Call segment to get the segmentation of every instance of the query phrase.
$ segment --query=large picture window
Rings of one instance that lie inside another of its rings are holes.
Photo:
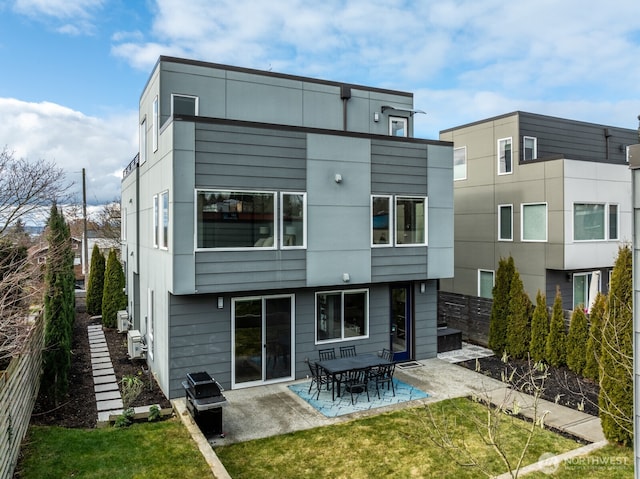
[[[466,147],[461,147],[453,149],[453,169],[454,181],[467,179],[467,162]]]
[[[618,205],[612,204],[608,205],[604,204],[575,203],[573,213],[574,237],[574,241],[614,240],[618,239]]]
[[[248,248],[274,248],[274,235],[276,230],[275,213],[275,193],[271,192],[202,191],[197,191],[197,248],[225,248],[229,249]]]
[[[508,174],[512,173],[512,138],[506,138],[498,140],[498,174]]]
[[[371,201],[372,227],[372,246],[391,246],[392,242],[392,232],[391,228],[392,222],[392,196],[372,196]]]
[[[306,245],[306,225],[305,221],[306,201],[306,194],[302,193],[281,193],[281,228],[282,248],[304,248]]]
[[[403,197],[397,196],[396,201],[395,215],[396,223],[396,245],[426,245],[427,231],[426,232],[427,222],[427,197]]]
[[[349,339],[366,337],[368,333],[369,314],[368,309],[368,290],[351,290],[347,291],[321,292],[316,294],[316,341],[319,343],[345,340]]]
[[[521,233],[522,241],[541,242],[547,242],[547,207],[546,203],[539,203],[537,204],[523,204],[521,208],[521,214],[522,218],[521,227]]]

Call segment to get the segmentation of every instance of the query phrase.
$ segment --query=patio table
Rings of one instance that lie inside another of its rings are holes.
[[[354,370],[367,369],[392,364],[392,362],[375,354],[364,354],[349,357],[345,357],[319,361],[316,364],[326,371],[327,374],[331,376],[332,384],[332,400],[335,400],[335,390],[336,378],[349,371]],[[340,385],[340,380],[338,380],[338,388]],[[336,396],[340,396],[340,390]]]

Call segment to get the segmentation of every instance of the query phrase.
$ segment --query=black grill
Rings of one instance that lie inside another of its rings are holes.
[[[194,419],[204,434],[218,434],[224,438],[222,416],[222,408],[226,403],[226,399],[222,393],[223,389],[221,385],[212,377],[206,372],[187,373],[187,380],[182,382],[183,387],[186,395],[186,406]]]
[[[187,378],[188,390],[192,396],[196,399],[218,396],[222,396],[221,388],[215,380],[206,372],[187,373]]]

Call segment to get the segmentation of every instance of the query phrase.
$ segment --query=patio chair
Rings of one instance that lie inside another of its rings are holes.
[[[313,361],[309,361],[308,363],[311,375],[311,382],[308,393],[311,393],[311,390],[315,384],[317,392],[316,399],[317,400],[322,389],[323,385],[326,385],[328,391],[331,383],[331,379],[325,374],[324,370]]]
[[[354,396],[366,392],[368,401],[370,401],[367,382],[368,370],[363,369],[349,371],[343,375],[342,382],[345,387],[345,392],[350,392],[352,405],[354,404]]]
[[[382,351],[381,357],[384,359],[391,361],[393,361],[393,352],[390,350],[385,348]]]
[[[380,385],[384,386],[385,383],[387,386],[387,390],[391,389],[394,397],[395,397],[395,390],[393,381],[393,377],[395,369],[395,364],[391,363],[393,364],[379,366],[376,370],[371,372],[368,378],[368,381],[375,382],[376,388],[377,397],[380,398]]]
[[[319,353],[319,357],[320,361],[332,359],[335,359],[336,357],[334,348],[331,348],[327,349],[320,349],[318,353]]]
[[[342,358],[347,357],[351,357],[356,356],[356,347],[354,346],[341,346],[340,349],[340,355]]]

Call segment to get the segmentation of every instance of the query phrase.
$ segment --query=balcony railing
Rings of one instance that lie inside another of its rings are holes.
[[[124,179],[138,166],[139,162],[139,153],[138,153],[123,171],[123,179]]]

